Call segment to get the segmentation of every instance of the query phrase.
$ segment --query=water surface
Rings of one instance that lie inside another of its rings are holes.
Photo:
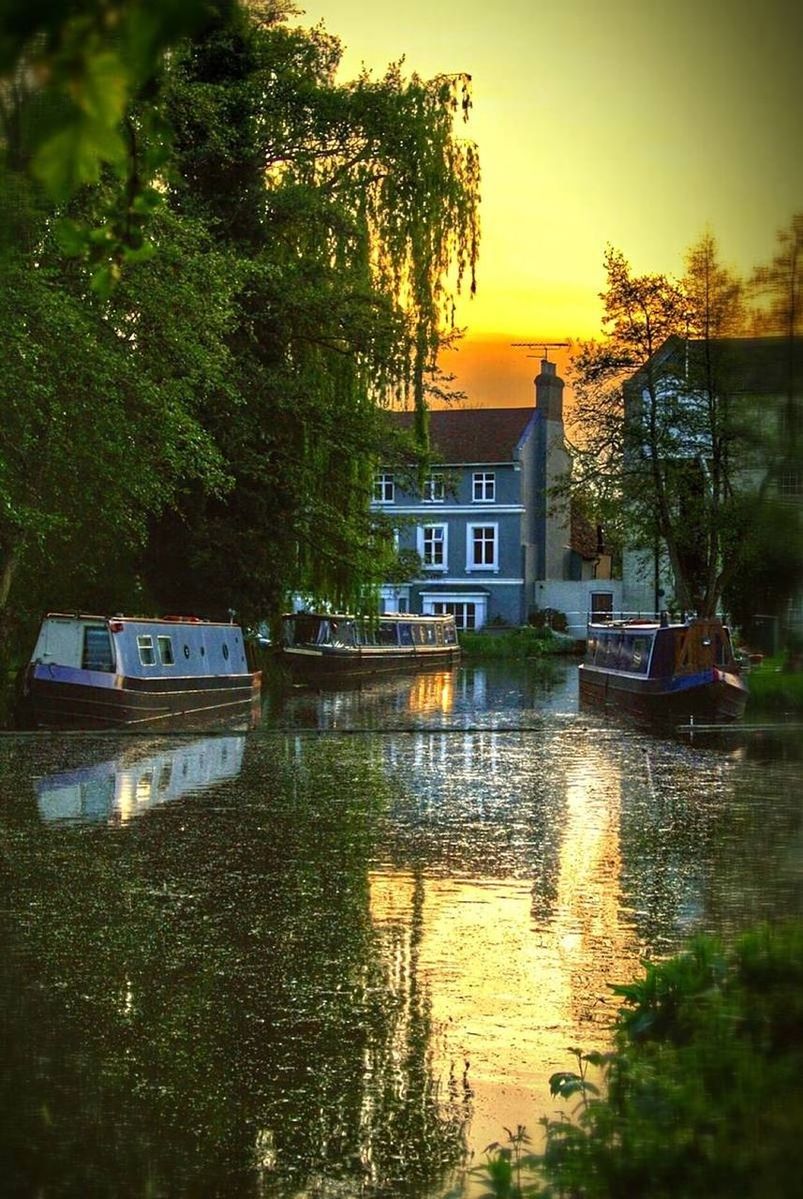
[[[733,933],[755,919],[802,912],[803,896],[800,766],[793,753],[726,737],[712,746],[658,739],[577,713],[576,669],[560,664],[549,671],[472,666],[341,693],[293,693],[253,733],[155,737],[5,737],[0,740],[0,834],[3,848],[1,996],[6,1054],[0,1123],[7,1193],[25,1195],[425,1196],[438,1192],[451,1167],[521,1121],[533,1129],[550,1104],[549,1073],[570,1066],[566,1047],[605,1048],[613,1006],[609,984],[632,978],[643,955],[670,953],[694,930]]]

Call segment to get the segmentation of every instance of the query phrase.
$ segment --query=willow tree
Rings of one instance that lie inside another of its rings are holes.
[[[166,603],[195,602],[255,614],[277,609],[291,590],[354,603],[365,586],[381,580],[393,542],[368,511],[373,471],[385,448],[384,406],[405,396],[415,407],[420,439],[426,434],[426,382],[452,314],[450,284],[472,286],[478,243],[478,163],[474,146],[457,138],[454,121],[469,110],[468,78],[405,79],[397,66],[377,80],[366,74],[347,84],[336,82],[341,45],[320,28],[310,31],[288,27],[281,6],[262,5],[259,16],[239,8],[171,60],[165,85],[166,113],[175,139],[168,200],[175,210],[201,219],[243,269],[238,327],[230,342],[239,401],[207,404],[203,419],[226,458],[235,486],[222,501],[191,491],[173,517],[153,530],[150,578]]]

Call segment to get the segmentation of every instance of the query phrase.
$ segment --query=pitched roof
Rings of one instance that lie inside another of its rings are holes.
[[[435,460],[440,464],[447,465],[470,463],[498,463],[514,461],[516,448],[535,416],[535,409],[527,407],[491,409],[450,409],[434,410],[429,413],[430,439]],[[412,427],[413,414],[409,412],[395,412],[388,415],[402,427],[408,429]]]
[[[691,381],[701,376],[705,353],[709,353],[712,371],[718,384],[732,393],[753,396],[780,396],[791,390],[799,392],[803,376],[803,339],[777,336],[734,338],[714,338],[709,342],[672,336],[665,341],[653,355],[653,366],[680,375],[690,371]],[[641,367],[629,380],[630,384],[640,384],[645,368]]]

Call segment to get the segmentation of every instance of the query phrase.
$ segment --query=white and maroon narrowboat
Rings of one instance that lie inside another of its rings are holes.
[[[191,715],[227,716],[253,715],[259,703],[262,674],[249,670],[241,628],[235,625],[179,616],[158,618],[51,613],[44,617],[32,656],[23,676],[19,721],[29,727],[99,728],[148,727]]]
[[[744,715],[748,691],[735,659],[728,628],[716,619],[697,619],[682,623],[671,623],[666,618],[652,621],[613,621],[588,624],[586,657],[578,669],[580,702],[651,725],[675,725],[691,721],[716,724],[737,721]]]

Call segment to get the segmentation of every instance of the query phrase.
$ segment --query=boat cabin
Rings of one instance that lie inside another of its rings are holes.
[[[43,621],[31,659],[32,663],[133,677],[205,676],[239,674],[247,670],[245,650],[241,628],[230,624],[208,622],[186,617],[148,619],[49,613]]]

